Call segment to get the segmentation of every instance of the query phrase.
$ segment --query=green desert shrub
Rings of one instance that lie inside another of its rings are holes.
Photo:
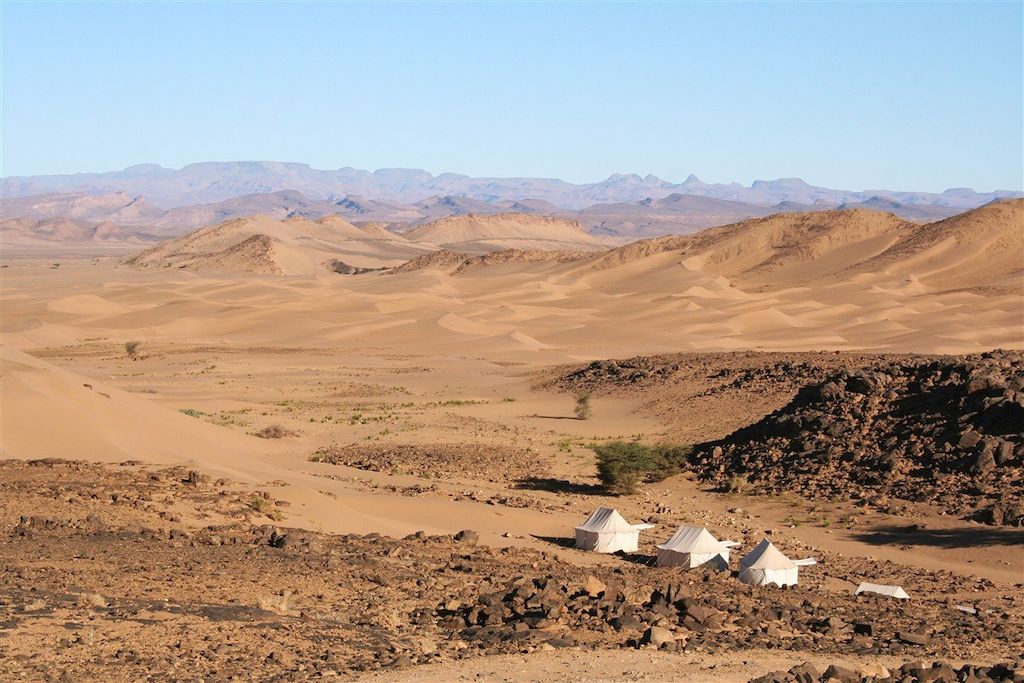
[[[275,521],[281,521],[285,519],[285,515],[281,511],[277,509],[274,503],[269,500],[259,496],[254,496],[249,503],[249,508]]]
[[[634,493],[642,482],[657,481],[680,471],[684,468],[691,450],[690,446],[675,446],[662,444],[651,446],[638,442],[615,441],[592,446],[597,456],[598,475],[607,492],[620,495]]]

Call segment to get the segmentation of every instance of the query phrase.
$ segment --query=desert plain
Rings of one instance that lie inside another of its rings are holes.
[[[7,680],[545,680],[749,680],[807,662],[840,680],[924,675],[933,660],[989,666],[1024,659],[1024,436],[1024,201],[1010,199],[926,224],[864,209],[773,215],[694,233],[611,246],[562,219],[511,214],[449,218],[404,233],[328,218],[241,217],[154,245],[67,242],[58,251],[7,227],[2,266],[0,473],[0,678]],[[684,523],[739,542],[739,558],[766,536],[791,557],[815,557],[795,588],[747,587],[731,573],[654,567],[655,548]],[[694,456],[630,494],[613,495],[600,484],[593,446],[617,441],[692,447]],[[652,524],[634,554],[602,555],[572,548],[573,528],[599,506],[615,507],[631,522]],[[860,581],[902,585],[911,600],[852,595]],[[590,397],[587,420],[573,413],[578,395]],[[651,644],[654,626],[671,637]]]

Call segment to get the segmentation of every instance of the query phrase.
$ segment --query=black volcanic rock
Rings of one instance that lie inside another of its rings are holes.
[[[822,381],[805,386],[787,406],[721,440],[696,447],[692,465],[706,479],[723,484],[732,477],[744,477],[755,491],[777,493],[788,491],[819,498],[850,497],[872,501],[880,495],[937,504],[955,514],[978,513],[979,518],[993,524],[1021,525],[1024,487],[1024,353],[999,351],[971,356],[900,359],[853,371],[837,371]]]

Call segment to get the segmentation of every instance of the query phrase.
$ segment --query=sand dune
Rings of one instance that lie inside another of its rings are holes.
[[[399,234],[386,229],[387,222],[372,221],[370,222],[360,222],[357,227],[369,238],[383,239],[383,240],[403,242],[407,240]]]
[[[562,219],[519,213],[511,213],[483,216],[473,214],[447,217],[405,233],[405,237],[414,242],[433,245],[457,252],[475,254],[498,251],[505,249],[598,251],[606,249],[602,243],[584,231],[580,224]]]
[[[181,443],[189,443],[188,457],[196,461],[219,461],[230,454],[239,455],[253,446],[254,438],[217,428],[180,413],[151,403],[144,398],[80,377],[5,345],[0,346],[0,366],[3,376],[4,411],[0,411],[0,428],[3,438],[0,450],[7,457],[49,457],[82,458],[105,461],[135,459],[156,462],[180,461],[182,457]],[[51,424],[59,424],[61,429],[25,430],[20,426],[35,423],[43,414]]]
[[[27,246],[39,249],[58,249],[77,246],[138,246],[156,241],[157,237],[140,230],[126,228],[109,221],[93,222],[87,220],[62,217],[38,219],[26,218],[0,218],[0,230],[3,236],[4,247],[8,249],[13,248],[19,251]]]
[[[951,220],[919,227],[889,215],[857,210],[817,215],[787,214],[706,231],[693,236],[654,239],[598,253],[509,250],[473,256],[449,251],[431,252],[391,271],[351,277],[328,276],[324,264],[339,257],[354,264],[384,263],[391,249],[423,250],[425,245],[386,239],[358,240],[365,233],[341,219],[274,221],[260,218],[232,221],[143,253],[137,259],[151,267],[114,273],[102,264],[73,271],[24,271],[26,282],[71,278],[62,286],[46,284],[47,303],[39,305],[34,287],[8,286],[4,293],[9,325],[47,345],[58,335],[91,337],[105,334],[151,336],[178,341],[204,341],[228,337],[243,343],[321,345],[360,343],[396,349],[458,345],[459,351],[572,358],[668,350],[758,348],[786,350],[814,348],[968,352],[999,346],[1024,347],[1019,262],[1019,218],[1023,201],[991,205]],[[318,277],[254,278],[224,273],[236,257],[249,272],[265,258],[266,272],[307,273]]]
[[[126,260],[127,265],[139,267],[166,267],[198,271],[285,275],[313,275],[331,272],[351,274],[412,261],[408,269],[462,264],[469,254],[488,254],[507,249],[511,245],[538,252],[531,257],[536,260],[546,259],[545,250],[573,249],[575,254],[606,248],[575,224],[557,219],[511,214],[493,216],[466,216],[441,220],[403,235],[393,234],[378,223],[357,227],[335,214],[312,221],[298,216],[279,221],[267,216],[257,216],[233,219],[160,244]]]
[[[162,243],[127,260],[127,264],[140,267],[171,267],[190,270],[289,275],[312,275],[331,271],[346,272],[343,268],[375,268],[397,264],[424,252],[425,248],[408,242],[400,237],[361,230],[338,216],[329,216],[313,221],[302,218],[289,218],[279,222],[265,215],[234,219],[202,229],[180,238]]]
[[[676,253],[685,268],[728,277],[735,284],[750,286],[777,285],[790,286],[834,275],[865,259],[877,255],[918,227],[893,215],[862,210],[843,210],[824,213],[795,213],[779,214],[703,231],[687,237],[668,237],[634,243],[612,251],[595,262],[596,267],[608,268],[667,252]]]
[[[918,228],[883,252],[861,264],[858,269],[864,273],[878,270],[890,273],[912,273],[921,283],[949,289],[962,288],[997,288],[1021,294],[1024,281],[1024,200],[996,202],[962,214]]]
[[[922,280],[929,284],[956,287],[1016,286],[1019,290],[1024,257],[1024,199],[996,202],[951,218],[922,226],[891,215],[858,208],[818,213],[779,214],[703,231],[686,237],[671,236],[635,242],[610,251],[588,262],[589,269],[612,269],[664,253],[674,253],[686,269],[727,277],[734,285],[749,289],[816,285],[863,276],[870,280],[885,275],[918,287]]]
[[[828,215],[787,214],[715,229],[690,237],[651,240],[596,254],[507,250],[475,256],[443,251],[420,257],[418,266],[354,277],[263,278],[206,271],[213,264],[226,271],[237,258],[249,271],[323,274],[323,264],[347,248],[352,262],[381,263],[392,249],[421,250],[397,236],[371,235],[341,219],[274,221],[265,217],[231,221],[142,253],[136,260],[149,268],[118,269],[113,262],[65,264],[59,271],[29,263],[12,265],[5,273],[3,333],[17,335],[22,346],[60,346],[91,338],[160,340],[167,343],[232,343],[331,348],[341,344],[400,350],[430,349],[517,359],[542,355],[546,362],[671,350],[759,348],[785,350],[814,348],[941,352],[977,351],[995,347],[1024,348],[1024,309],[1020,292],[1021,200],[993,205],[938,223],[918,227],[886,214],[847,210]],[[31,390],[32,360],[21,357],[15,373],[5,373],[5,388],[19,385]],[[95,392],[82,395],[104,410],[118,402],[97,402]],[[7,411],[4,420],[15,420],[19,409]]]

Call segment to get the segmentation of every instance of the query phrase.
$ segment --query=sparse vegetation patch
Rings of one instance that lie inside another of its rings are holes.
[[[277,424],[274,424],[266,427],[254,433],[254,436],[265,439],[278,439],[297,436],[297,433],[282,426]]]
[[[137,359],[139,356],[139,351],[141,344],[141,342],[137,340],[132,340],[125,343],[124,347],[127,357],[133,360]]]
[[[591,446],[597,456],[598,475],[607,492],[619,495],[635,493],[640,484],[646,481],[657,481],[680,471],[685,465],[691,448],[687,446],[655,445],[651,446],[635,441],[614,441],[608,443]]]

